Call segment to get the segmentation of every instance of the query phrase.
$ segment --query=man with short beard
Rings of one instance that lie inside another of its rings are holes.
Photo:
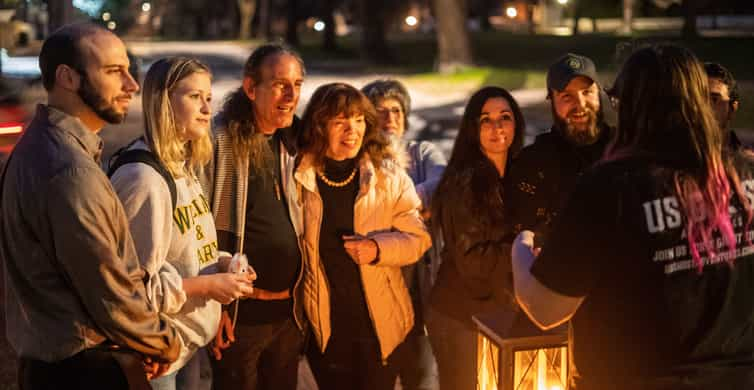
[[[140,265],[123,207],[99,164],[103,142],[97,134],[107,123],[122,123],[138,85],[128,72],[129,62],[123,42],[110,32],[95,25],[67,25],[50,35],[43,45],[39,57],[43,84],[48,94],[48,102],[38,106],[35,116],[11,154],[3,172],[0,196],[0,251],[7,280],[5,303],[8,340],[19,357],[18,381],[20,389],[148,389],[147,379],[161,375],[178,356],[180,343],[174,329],[161,319],[148,300],[143,281],[145,274]]]
[[[547,74],[547,87],[554,123],[550,131],[538,136],[533,144],[523,149],[512,165],[506,177],[505,207],[509,222],[516,234],[524,229],[534,231],[538,246],[542,245],[555,218],[581,174],[601,158],[611,131],[605,120],[608,103],[607,96],[598,84],[596,68],[592,60],[580,55],[568,53],[551,65]]]

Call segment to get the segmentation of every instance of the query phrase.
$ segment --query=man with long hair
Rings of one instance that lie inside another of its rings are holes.
[[[533,144],[523,149],[511,167],[506,186],[506,221],[512,224],[516,232],[529,229],[537,232],[538,240],[543,240],[572,188],[581,174],[601,157],[611,131],[606,119],[609,107],[607,97],[598,82],[596,68],[592,60],[580,55],[568,53],[552,64],[547,73],[547,89],[554,123],[550,131],[538,136]]]
[[[228,96],[215,122],[215,155],[208,172],[205,188],[215,217],[220,250],[245,253],[258,276],[252,298],[236,302],[237,325],[231,330],[229,316],[225,314],[214,347],[216,361],[213,381],[216,388],[296,390],[299,357],[302,351],[304,318],[298,290],[303,264],[298,238],[302,235],[301,210],[293,180],[297,141],[297,120],[294,116],[304,76],[304,65],[300,57],[288,48],[275,44],[268,44],[255,49],[244,66],[242,86]],[[228,345],[224,337],[235,330],[235,344]]]
[[[616,80],[615,93],[619,112],[618,131],[611,142],[604,161],[582,176],[535,260],[532,232],[524,231],[515,241],[513,251],[514,283],[517,301],[534,322],[545,330],[571,320],[571,360],[569,388],[578,390],[601,389],[662,389],[685,390],[754,388],[754,308],[750,302],[754,292],[754,248],[751,237],[754,161],[744,152],[730,152],[723,147],[723,138],[709,102],[709,90],[703,66],[690,51],[670,44],[640,48],[627,59]]]
[[[129,62],[123,42],[111,32],[92,25],[66,25],[49,36],[42,46],[39,58],[43,84],[48,94],[48,102],[38,106],[35,116],[10,157],[2,177],[0,247],[7,283],[5,302],[8,339],[19,357],[19,388],[26,389],[71,388],[82,389],[148,389],[146,378],[158,376],[177,358],[180,346],[176,334],[150,305],[143,281],[146,273],[141,269],[124,209],[99,164],[103,143],[97,134],[107,123],[116,124],[124,121],[132,95],[140,88],[128,72]],[[145,374],[142,359],[153,369]]]

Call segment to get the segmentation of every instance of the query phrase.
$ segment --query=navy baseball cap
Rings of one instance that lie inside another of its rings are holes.
[[[595,82],[598,82],[596,68],[594,62],[587,57],[572,53],[567,53],[550,66],[547,73],[547,80],[548,96],[551,90],[562,91],[574,77],[583,76],[588,78]]]

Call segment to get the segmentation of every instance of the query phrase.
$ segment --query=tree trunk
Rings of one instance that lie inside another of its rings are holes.
[[[50,34],[64,25],[72,22],[73,18],[73,0],[58,0],[56,1],[48,1],[49,28]]]
[[[336,27],[334,15],[335,7],[335,0],[324,0],[322,3],[322,11],[321,18],[325,26],[323,33],[323,50],[326,51],[332,52],[337,50],[336,31]]]
[[[483,31],[491,31],[492,27],[489,19],[492,7],[494,6],[490,0],[484,0],[480,2],[479,17],[480,29]]]
[[[438,49],[437,68],[440,73],[451,73],[461,68],[472,65],[472,53],[467,23],[466,0],[433,0],[433,3],[437,22],[436,31]]]
[[[579,20],[581,17],[583,9],[582,8],[581,1],[577,0],[573,0],[573,9],[574,11],[573,16],[573,20],[572,35],[578,35],[580,34],[579,27]]]
[[[527,15],[528,29],[529,34],[533,34],[532,35],[536,33],[536,27],[534,21],[534,11],[535,5],[530,3],[527,3],[526,8]]]
[[[390,64],[394,62],[393,55],[387,44],[386,35],[386,23],[382,22],[389,19],[388,16],[389,11],[386,6],[385,2],[372,0],[361,0],[361,21],[363,30],[361,42],[362,57],[368,61],[373,63],[384,64]]]
[[[242,40],[246,40],[251,38],[251,27],[255,9],[256,7],[256,0],[237,0],[239,12],[240,26],[238,38]]]
[[[257,37],[263,40],[270,40],[270,4],[269,0],[259,0],[257,12],[258,12],[258,16]]]
[[[290,45],[295,47],[299,46],[300,42],[298,32],[299,13],[298,6],[298,0],[289,0],[288,3],[287,17],[286,36],[286,42]]]
[[[632,33],[633,11],[633,6],[634,0],[622,0],[623,10],[622,14],[623,18],[623,21],[620,32],[625,35],[629,35]]]
[[[693,39],[698,37],[697,22],[697,14],[698,0],[683,0],[682,4],[684,13],[684,22],[682,32],[682,36],[686,39]]]

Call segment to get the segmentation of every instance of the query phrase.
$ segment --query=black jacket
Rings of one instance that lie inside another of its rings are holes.
[[[534,143],[524,148],[513,162],[506,177],[505,196],[506,222],[512,225],[515,235],[522,230],[532,230],[535,234],[535,245],[541,246],[548,234],[553,222],[582,174],[601,158],[612,130],[604,124],[601,137],[595,144],[587,146],[577,146],[570,142],[555,128],[537,137]]]
[[[464,323],[470,329],[474,328],[472,320],[473,315],[506,309],[516,311],[517,307],[513,293],[511,263],[510,258],[512,237],[508,225],[502,223],[502,216],[494,217],[494,213],[481,211],[474,207],[475,203],[471,188],[472,171],[461,172],[454,191],[445,195],[443,204],[439,213],[444,244],[441,253],[442,261],[430,299],[430,306],[435,310]]]

